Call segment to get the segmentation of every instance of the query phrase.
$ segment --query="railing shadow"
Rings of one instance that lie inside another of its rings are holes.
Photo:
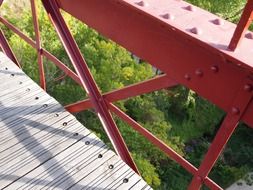
[[[50,184],[50,188],[54,188],[52,181],[59,179],[59,173],[63,173],[70,184],[76,184],[75,189],[83,189],[94,188],[99,190],[100,188],[78,185],[77,182],[59,162],[55,158],[55,156],[60,154],[66,150],[64,149],[55,154],[51,152],[51,150],[44,146],[35,136],[42,132],[46,132],[43,137],[47,135],[56,136],[60,139],[65,139],[64,141],[72,140],[70,147],[82,140],[89,141],[91,146],[97,146],[99,140],[91,138],[87,135],[91,133],[88,133],[84,135],[76,132],[67,130],[70,126],[62,127],[62,125],[65,121],[69,122],[65,117],[61,118],[59,122],[52,125],[47,125],[46,122],[39,122],[43,118],[32,119],[37,114],[36,110],[39,110],[42,118],[46,115],[55,114],[59,117],[64,113],[63,108],[60,113],[57,108],[57,103],[48,104],[44,110],[42,103],[30,106],[15,106],[7,107],[0,103],[0,110],[9,109],[7,110],[13,111],[17,109],[21,110],[18,114],[11,115],[2,119],[0,114],[0,122],[1,120],[0,129],[3,136],[0,140],[5,140],[5,144],[0,142],[0,148],[4,145],[4,149],[0,151],[0,188],[2,182],[6,183],[6,188],[18,180],[26,184],[37,185],[44,184],[46,189],[48,184]],[[26,175],[41,166],[44,167],[51,179],[50,181],[38,179],[34,179],[26,178]],[[17,153],[23,153],[28,152],[28,156],[21,160],[14,155],[20,155]],[[26,168],[26,165],[35,160],[36,160],[38,164],[30,169]],[[50,170],[51,164],[47,165],[49,160],[57,168],[57,172],[54,170]],[[37,132],[36,134],[31,134],[30,130],[36,128]],[[23,114],[22,110],[27,110],[28,109],[34,110]],[[14,138],[16,143],[8,145]],[[14,148],[18,149],[14,153],[10,150]],[[22,175],[15,175],[15,172],[20,172]],[[74,121],[74,125],[78,121]],[[4,167],[5,163],[8,167]]]

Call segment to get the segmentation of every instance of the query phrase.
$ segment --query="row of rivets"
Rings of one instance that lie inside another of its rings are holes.
[[[198,77],[202,77],[204,74],[204,72],[200,69],[196,69],[195,73]],[[219,70],[218,66],[214,65],[215,66],[211,66],[210,68],[213,73],[217,73]],[[191,76],[189,74],[185,74],[184,77],[185,79],[189,81],[190,79],[191,81]]]
[[[253,88],[253,86],[250,84],[245,84],[244,86],[244,90],[248,92],[252,92]],[[231,111],[233,115],[239,115],[240,113],[240,109],[236,107],[232,107]]]
[[[187,30],[190,32],[197,35],[201,35],[202,33],[201,29],[196,27],[192,27],[194,28]],[[167,13],[160,15],[161,18],[170,20],[174,20],[175,17],[171,14]],[[212,23],[216,25],[224,25],[224,21],[218,18],[210,21],[212,22]],[[185,9],[185,10],[193,12],[197,10],[196,9],[194,6],[190,5],[182,8]],[[140,1],[135,3],[136,4],[143,7],[147,7],[148,5],[148,3],[144,1]],[[250,31],[249,33],[245,34],[245,38],[249,39],[253,39],[253,35]]]

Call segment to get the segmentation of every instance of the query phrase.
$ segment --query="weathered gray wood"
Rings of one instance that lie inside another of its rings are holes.
[[[16,116],[16,119],[14,120],[10,120],[13,122],[6,122],[6,125],[1,126],[0,128],[2,132],[1,131],[0,141],[0,145],[12,139],[13,138],[15,138],[20,135],[24,135],[26,134],[22,134],[26,132],[26,127],[29,126],[31,127],[31,130],[29,130],[30,135],[33,135],[32,129],[33,131],[34,127],[32,127],[38,123],[43,122],[46,120],[52,120],[55,116],[55,112],[61,111],[60,110],[60,108],[56,106],[52,105],[47,109],[47,112],[40,113],[43,108],[44,110],[43,106],[37,109],[31,113],[29,113],[26,115]],[[11,131],[7,129],[11,127]],[[5,122],[2,122],[3,125]]]
[[[36,84],[28,77],[13,63],[0,52],[0,189],[5,189],[12,190],[21,189],[25,190],[30,189],[34,190],[39,189],[65,189],[94,189],[98,190],[107,189],[149,189],[150,187],[112,151],[111,152],[104,143],[77,121],[75,117],[69,113],[54,99],[47,94]],[[124,183],[123,179],[128,179],[127,183]],[[39,96],[39,100],[34,98]]]

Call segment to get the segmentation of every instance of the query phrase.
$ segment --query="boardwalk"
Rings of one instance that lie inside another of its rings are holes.
[[[0,189],[6,189],[10,190],[21,189],[99,189],[118,189],[122,190],[127,189],[136,190],[143,189],[147,190],[151,188],[113,152],[99,139],[80,123],[69,113],[54,99],[45,92],[0,52],[0,157]]]

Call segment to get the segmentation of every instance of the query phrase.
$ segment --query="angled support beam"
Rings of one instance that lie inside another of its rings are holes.
[[[46,83],[44,70],[43,61],[42,51],[40,37],[39,24],[37,14],[37,9],[36,0],[31,0],[31,6],[33,21],[35,34],[37,54],[38,60],[38,64],[40,79],[40,85],[42,89],[46,90]]]
[[[0,45],[5,54],[20,68],[21,68],[21,66],[18,61],[10,46],[9,45],[8,41],[7,40],[4,35],[3,31],[0,28]],[[5,0],[0,0],[0,7],[1,7],[4,1]]]
[[[253,0],[248,0],[247,4],[246,5],[240,20],[235,31],[228,48],[233,51],[235,50],[240,42],[244,36],[249,27],[252,22],[253,18]]]
[[[110,110],[114,113],[120,118],[127,123],[135,130],[150,141],[153,144],[157,147],[169,157],[178,163],[185,169],[190,173],[194,175],[197,174],[197,168],[194,166],[184,158],[163,142],[142,126],[131,118],[117,107],[111,103],[108,103],[109,107]],[[205,182],[206,185],[213,190],[218,190],[223,189],[220,187],[214,182],[209,178],[207,178]]]
[[[169,88],[173,87],[177,85],[177,83],[175,82],[166,75],[162,75],[152,79],[142,82],[136,84],[130,85],[118,90],[116,90],[103,94],[104,99],[109,102],[114,102],[139,95],[146,93],[152,92],[158,90],[165,88]],[[92,107],[92,105],[90,99],[89,99],[81,101],[65,106],[65,109],[72,113],[83,111]]]
[[[94,106],[98,116],[112,144],[116,151],[122,159],[124,161],[136,172],[139,173],[137,168],[120,133],[115,123],[101,94],[100,93],[98,88],[93,78],[83,57],[77,45],[66,24],[61,14],[58,6],[56,0],[42,0],[43,5],[48,13],[49,17],[52,22],[63,45],[74,67],[80,78],[82,85],[90,97],[91,101]]]
[[[109,38],[122,46],[141,58],[147,61],[155,67],[162,71],[179,83],[193,90],[201,96],[228,112],[233,101],[233,96],[239,88],[241,81],[245,79],[248,75],[253,73],[253,59],[247,55],[252,55],[253,44],[251,39],[244,39],[240,46],[240,51],[235,52],[227,50],[228,44],[235,29],[235,25],[219,18],[217,16],[195,7],[184,1],[167,0],[151,1],[146,1],[149,3],[137,3],[141,1],[125,0],[109,0],[105,1],[97,0],[57,0],[61,9],[62,9],[96,30],[101,34]],[[250,107],[241,120],[253,127],[253,100]],[[166,15],[164,8],[166,7]],[[191,10],[187,9],[191,6]],[[231,33],[231,37],[228,33]]]
[[[81,85],[81,82],[79,78],[76,73],[75,73],[58,59],[56,57],[46,50],[42,48],[41,47],[41,52],[43,56],[45,56],[48,60],[52,61],[55,65],[63,71],[76,82],[80,85]],[[23,33],[17,28],[5,19],[4,18],[0,16],[0,22],[1,22],[7,27],[20,37],[22,39],[32,47],[36,49],[36,42],[27,36]]]
[[[199,168],[197,173],[194,176],[188,188],[188,190],[196,190],[200,189],[202,185],[207,179],[207,177],[223,150],[228,141],[232,135],[243,115],[246,111],[250,102],[252,99],[253,95],[251,86],[253,83],[253,81],[249,80],[246,80],[246,81],[239,90],[236,97],[235,98],[230,110],[224,120],[212,143]],[[245,84],[247,84],[249,88],[245,88]]]
[[[0,28],[0,44],[3,51],[17,66],[21,68],[21,67],[11,48],[9,45],[9,44],[3,33],[3,32]]]

